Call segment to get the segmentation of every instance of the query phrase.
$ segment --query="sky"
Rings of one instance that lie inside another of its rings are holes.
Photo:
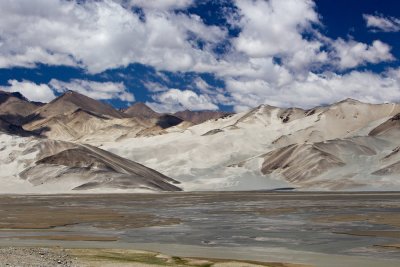
[[[333,103],[347,98],[351,98],[370,103],[400,102],[400,0],[367,0],[359,1],[337,0],[96,0],[1,0],[0,5],[0,90],[20,92],[32,101],[49,102],[67,90],[73,90],[113,105],[117,108],[124,108],[138,101],[144,102],[158,112],[175,112],[181,110],[218,110],[241,112],[262,104],[283,107],[297,107],[306,108]]]

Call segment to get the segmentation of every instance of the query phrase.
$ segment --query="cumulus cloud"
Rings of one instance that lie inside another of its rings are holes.
[[[89,72],[96,73],[109,69],[127,65],[135,62],[150,65],[160,69],[175,71],[192,69],[197,62],[206,62],[212,60],[212,56],[209,51],[212,47],[211,41],[216,42],[225,38],[226,32],[218,27],[205,25],[198,16],[155,10],[145,10],[146,20],[141,20],[140,15],[124,7],[120,3],[109,0],[80,2],[59,0],[43,0],[21,1],[5,0],[0,2],[0,67],[27,66],[33,66],[37,63],[71,65],[87,68]],[[206,45],[202,50],[189,41],[197,38],[204,41]],[[179,1],[167,1],[166,6],[180,6]],[[143,3],[152,1],[132,1],[138,4],[149,5]]]
[[[188,109],[191,110],[214,110],[218,109],[218,106],[214,104],[210,98],[206,95],[198,94],[190,90],[185,90],[171,89],[167,91],[153,96],[153,100],[156,102],[146,102],[150,107],[159,112],[174,112]]]
[[[212,86],[206,81],[200,77],[196,77],[193,82],[195,87],[203,93],[209,94],[213,94],[217,93],[219,89]]]
[[[372,45],[369,45],[351,40],[352,41],[345,41],[342,39],[337,39],[333,44],[337,56],[339,60],[338,64],[341,69],[353,68],[362,65],[369,63],[377,63],[385,61],[389,61],[394,60],[393,56],[390,52],[391,48],[390,46],[378,40],[373,41]]]
[[[279,57],[287,61],[292,67],[297,68],[307,66],[310,62],[327,61],[327,56],[325,52],[321,50],[322,42],[316,39],[312,40],[307,40],[302,35],[307,32],[312,32],[313,28],[312,26],[320,23],[318,15],[315,10],[315,2],[307,0],[298,1],[294,0],[278,1],[280,0],[261,1],[245,0],[237,0],[236,4],[242,16],[239,24],[241,27],[241,33],[234,41],[235,48],[252,58]]]
[[[104,82],[100,82],[74,79],[69,82],[65,82],[53,79],[49,84],[51,88],[60,93],[62,93],[68,90],[72,90],[80,93],[92,98],[99,100],[105,100],[118,99],[122,101],[131,102],[135,101],[134,95],[128,91],[124,84],[125,83]]]
[[[55,96],[51,88],[46,84],[37,84],[30,81],[22,80],[24,81],[10,80],[8,82],[9,86],[0,86],[0,90],[6,91],[9,92],[19,92],[32,101],[43,102],[49,102],[55,98]]]
[[[396,32],[400,31],[400,19],[393,17],[385,17],[382,15],[376,15],[364,14],[363,17],[366,23],[367,27],[375,31],[392,32]]]
[[[302,31],[310,28],[313,23],[318,23],[318,16],[314,9],[315,4],[311,1],[303,1],[289,0],[285,1],[273,0],[269,1],[237,0],[236,4],[242,15],[240,23],[242,29],[240,35],[236,38],[235,43],[236,48],[252,57],[260,57],[273,56],[281,54],[293,53],[297,50],[301,49],[306,42],[301,35]]]
[[[39,64],[79,66],[91,73],[99,73],[105,70],[139,63],[152,66],[156,71],[187,72],[207,72],[226,82],[226,88],[214,88],[199,78],[189,88],[195,91],[171,89],[166,86],[145,81],[145,85],[153,95],[152,107],[158,110],[207,109],[216,109],[218,104],[233,105],[238,111],[263,103],[306,106],[357,94],[350,88],[358,88],[357,84],[352,83],[358,77],[368,79],[376,86],[384,86],[394,74],[375,74],[355,71],[339,76],[334,71],[348,71],[364,65],[394,60],[390,46],[378,40],[368,44],[351,39],[332,39],[321,33],[322,23],[313,0],[233,0],[236,14],[227,14],[231,24],[241,29],[236,37],[229,36],[228,31],[224,26],[207,26],[199,16],[175,11],[197,4],[192,0],[107,0],[89,1],[37,0],[25,1],[3,0],[0,4],[0,67],[28,66],[32,67]],[[90,81],[74,80],[68,83],[52,80],[50,87],[58,91],[73,89],[97,99],[119,99],[132,102],[133,96],[122,84],[109,83],[100,85]],[[369,28],[394,29],[388,23],[378,24],[379,16],[364,15]],[[229,43],[223,54],[216,53],[214,49],[223,42]],[[377,101],[383,97],[371,92],[370,101]],[[394,100],[396,95],[393,90],[386,95]],[[385,18],[395,26],[398,21],[393,18]],[[132,11],[131,7],[140,7],[140,12]],[[333,72],[320,74],[326,68]],[[347,81],[349,85],[344,85],[339,81]],[[337,84],[348,90],[343,91]]]
[[[123,5],[127,5],[129,7],[137,6],[138,7],[150,9],[167,10],[181,9],[186,8],[191,5],[193,4],[193,0],[140,0],[117,0],[117,2],[121,2]]]
[[[231,80],[227,82],[228,90],[232,92],[231,96],[235,104],[234,107],[236,111],[240,111],[247,110],[261,104],[267,104],[280,107],[295,107],[309,108],[324,104],[328,104],[339,101],[345,98],[351,98],[370,103],[396,102],[400,102],[400,69],[391,69],[381,74],[378,74],[366,71],[353,71],[349,73],[340,75],[332,72],[317,74],[310,72],[304,79],[300,79],[281,87],[276,87],[262,80]]]
[[[33,82],[25,80],[21,81],[13,80],[8,81],[9,86],[0,86],[0,90],[11,92],[19,92],[32,101],[45,102],[43,103],[49,102],[56,97],[54,92],[63,93],[68,90],[72,90],[80,93],[92,98],[100,100],[107,100],[118,99],[122,101],[131,102],[135,101],[134,95],[128,91],[123,83],[103,82],[99,82],[84,80],[72,80],[69,82],[65,82],[53,79],[49,84],[37,84]]]
[[[160,92],[169,90],[169,88],[165,85],[159,83],[157,82],[147,81],[143,83],[145,84],[144,85],[148,91],[153,92]]]
[[[330,45],[329,39],[318,32],[317,26],[321,24],[314,2],[310,0],[269,0],[235,0],[238,15],[231,16],[241,30],[239,36],[230,39],[225,28],[207,25],[196,15],[173,11],[177,8],[186,8],[195,2],[191,0],[159,0],[153,1],[131,0],[117,0],[79,1],[51,0],[32,0],[27,2],[8,0],[0,1],[0,67],[6,68],[16,66],[34,67],[36,63],[55,65],[81,66],[93,74],[109,69],[126,66],[132,63],[140,63],[152,66],[158,70],[177,71],[213,72],[220,76],[234,76],[243,71],[247,77],[263,76],[271,68],[297,73],[306,71],[310,68],[331,62],[330,54],[323,48]],[[233,46],[222,55],[216,54],[213,49],[219,44],[229,39]],[[130,9],[131,5],[142,7],[145,18]],[[384,45],[372,47],[368,53],[379,52]],[[280,64],[270,63],[277,58],[281,59]],[[385,58],[379,55],[375,58]]]

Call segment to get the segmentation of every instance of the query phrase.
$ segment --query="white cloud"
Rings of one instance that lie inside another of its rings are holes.
[[[389,74],[373,74],[361,72],[352,72],[347,75],[335,75],[334,70],[346,70],[365,65],[394,60],[390,46],[378,40],[369,45],[352,39],[331,39],[319,31],[322,26],[315,4],[312,0],[235,0],[238,14],[227,14],[231,23],[242,29],[237,37],[229,37],[225,28],[206,25],[199,16],[174,11],[196,3],[192,0],[109,0],[85,1],[45,0],[18,1],[3,0],[0,4],[0,67],[27,66],[32,67],[37,63],[80,66],[92,73],[98,73],[111,68],[122,67],[134,63],[150,65],[158,71],[209,72],[226,81],[227,86],[225,90],[213,88],[203,80],[197,79],[192,86],[200,92],[172,89],[144,81],[146,87],[153,92],[159,92],[150,104],[158,110],[205,109],[216,109],[216,103],[235,106],[238,111],[262,103],[306,106],[357,94],[350,88],[359,88],[354,82],[359,77],[371,80],[377,90],[390,81]],[[75,80],[68,83],[52,80],[51,87],[58,90],[72,89],[98,99],[119,99],[132,102],[133,97],[123,86],[113,83],[99,85],[92,82]],[[223,55],[213,52],[213,48],[222,41],[229,41],[233,45]],[[143,9],[144,19],[129,9],[136,5]],[[333,72],[325,75],[318,74],[322,65]],[[378,28],[378,22],[364,16],[371,27]],[[370,99],[375,102],[383,97],[372,92]],[[386,99],[398,97],[391,88]],[[336,84],[348,89],[343,92]],[[198,47],[198,39],[205,45]],[[345,80],[349,85],[340,83]],[[390,18],[393,23],[398,20]]]
[[[377,63],[381,62],[394,60],[393,56],[390,52],[391,48],[390,46],[378,40],[373,41],[372,45],[369,45],[351,40],[349,41],[344,41],[343,39],[339,39],[333,42],[333,46],[339,59],[338,65],[342,69],[352,68],[369,63]]]
[[[239,24],[242,30],[240,34],[234,41],[235,48],[252,58],[279,57],[283,59],[288,66],[298,69],[308,65],[312,62],[323,62],[327,60],[327,56],[325,52],[321,50],[322,45],[321,41],[316,39],[308,40],[303,37],[304,33],[313,32],[313,25],[320,23],[318,15],[315,10],[315,2],[308,0],[284,0],[286,1],[276,0],[265,1],[259,0],[237,0],[236,3],[242,16]]]
[[[60,93],[62,93],[68,90],[72,90],[80,93],[92,98],[99,100],[106,100],[117,99],[128,102],[133,102],[135,99],[133,94],[127,91],[127,89],[123,83],[105,82],[99,82],[84,80],[80,80],[74,79],[69,82],[65,82],[53,79],[49,84],[51,88]]]
[[[204,93],[211,94],[215,94],[216,92],[216,88],[214,88],[203,79],[200,77],[196,77],[198,78],[194,79],[194,86],[202,92]]]
[[[189,6],[193,4],[193,0],[117,0],[117,2],[121,2],[123,4],[128,6],[129,7],[135,6],[143,8],[151,9],[166,10],[181,9],[186,8]]]
[[[281,87],[277,87],[263,80],[227,80],[227,87],[231,94],[232,101],[235,103],[234,108],[239,111],[251,108],[261,104],[267,104],[282,107],[298,107],[309,108],[317,106],[321,104],[329,104],[347,98],[351,98],[370,103],[400,102],[400,69],[392,69],[384,73],[378,74],[366,71],[365,72],[355,71],[341,75],[330,72],[322,74],[317,74],[310,72],[304,79],[300,79]]]
[[[301,33],[305,30],[311,28],[311,23],[318,23],[318,16],[314,9],[315,4],[311,1],[285,0],[287,1],[273,0],[269,1],[237,0],[236,3],[242,15],[241,22],[242,30],[239,36],[235,41],[235,45],[238,50],[243,52],[252,57],[264,57],[273,56],[281,54],[291,54],[307,45],[307,41],[303,39]]]
[[[208,52],[212,47],[212,43],[225,38],[226,32],[215,26],[206,26],[198,16],[181,14],[156,10],[145,10],[146,20],[142,21],[139,15],[111,0],[93,1],[85,1],[78,4],[74,1],[54,0],[41,0],[21,1],[5,0],[0,2],[0,67],[8,68],[14,66],[32,66],[36,63],[71,65],[77,65],[87,68],[89,72],[96,73],[109,69],[127,65],[136,62],[151,65],[159,69],[175,71],[192,69],[197,62],[206,62],[211,60],[214,56]],[[196,38],[200,38],[208,44],[205,50],[199,49],[187,40],[191,37],[190,33]],[[173,3],[178,1],[171,1],[166,6]]]
[[[49,102],[55,98],[54,90],[55,92],[62,93],[68,90],[72,90],[78,92],[94,99],[103,100],[120,99],[121,101],[132,102],[135,100],[134,95],[128,91],[123,83],[103,82],[98,82],[83,80],[72,80],[69,82],[65,82],[53,79],[49,84],[37,84],[33,82],[24,80],[22,81],[12,80],[8,80],[9,86],[0,86],[0,89],[8,92],[19,92],[32,101],[45,102]]]
[[[13,54],[11,50],[10,53],[6,53],[2,55],[1,49],[4,43],[2,43],[0,38],[0,69],[1,67],[5,68],[15,66],[27,67],[30,68],[35,67],[36,63],[41,63],[50,65],[54,65],[75,66],[76,64],[72,56],[65,54],[61,53],[57,54],[52,54],[51,52],[47,51],[40,47],[27,47],[21,50],[19,54]]]
[[[236,0],[241,15],[240,24],[243,30],[234,41],[235,49],[243,54],[233,52],[225,58],[226,62],[219,62],[216,72],[223,77],[226,83],[226,91],[223,97],[215,98],[220,103],[231,103],[236,111],[242,111],[261,104],[267,104],[286,107],[291,106],[310,107],[324,103],[331,103],[347,97],[352,97],[373,102],[396,100],[398,96],[397,82],[385,87],[391,80],[386,73],[381,75],[364,72],[352,72],[346,75],[338,75],[333,72],[321,74],[317,74],[320,65],[325,65],[332,70],[338,69],[343,70],[354,68],[370,63],[376,63],[394,60],[390,46],[378,40],[370,45],[352,40],[332,39],[320,33],[315,26],[320,24],[319,17],[315,10],[315,4],[311,1],[288,1]],[[385,94],[378,93],[376,88],[380,88]],[[281,59],[279,63],[273,59],[277,57]],[[366,88],[363,96],[362,86]]]
[[[230,16],[241,29],[240,36],[232,39],[233,47],[224,55],[217,55],[212,51],[216,45],[227,38],[227,29],[207,25],[196,15],[173,12],[175,8],[186,8],[195,2],[188,0],[113,0],[85,1],[81,2],[58,0],[37,0],[25,1],[3,0],[0,5],[0,67],[33,66],[37,63],[56,65],[79,65],[94,74],[108,69],[126,66],[134,62],[154,66],[157,70],[180,71],[213,72],[222,77],[240,75],[250,77],[265,76],[271,68],[278,71],[289,72],[305,74],[310,68],[331,62],[330,55],[322,48],[330,44],[328,38],[319,33],[315,26],[320,24],[319,16],[315,9],[315,3],[310,0],[239,0],[235,1],[239,14]],[[144,7],[145,20],[141,19],[139,14],[132,12],[128,7],[134,5]],[[371,51],[379,52],[378,48],[386,48],[382,45],[372,47]],[[273,63],[274,58],[281,58],[281,64]],[[204,47],[198,47],[197,40],[202,40]]]
[[[170,89],[166,86],[157,82],[147,81],[143,83],[145,84],[144,85],[148,91],[153,92],[160,92],[169,90]]]
[[[385,17],[381,15],[376,15],[364,14],[363,17],[366,22],[367,27],[372,29],[374,31],[392,32],[396,32],[400,31],[400,19],[393,17]]]
[[[347,74],[341,75],[330,73],[318,75],[310,73],[306,80],[294,83],[291,87],[286,89],[293,92],[291,101],[287,101],[292,105],[296,103],[295,98],[302,96],[303,102],[298,103],[305,107],[311,107],[323,103],[332,103],[350,97],[362,101],[371,103],[396,102],[400,101],[400,79],[395,77],[392,71],[386,72],[382,74],[377,74],[367,71],[363,72],[357,71],[353,71]]]
[[[49,102],[55,98],[55,96],[53,92],[49,86],[45,84],[38,84],[28,81],[23,80],[23,81],[12,80],[8,80],[9,86],[0,86],[0,89],[4,91],[11,92],[19,92],[32,101],[43,102]]]
[[[146,102],[150,107],[159,112],[174,112],[188,109],[191,110],[215,110],[219,108],[217,107],[207,95],[198,94],[190,90],[185,90],[171,89],[167,91],[153,96],[153,100],[156,102]]]

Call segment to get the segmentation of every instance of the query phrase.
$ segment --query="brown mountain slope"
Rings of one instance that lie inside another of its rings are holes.
[[[28,100],[21,94],[16,92],[12,93],[5,92],[0,90],[0,118],[5,120],[12,124],[17,125],[22,125],[25,117],[32,113],[36,109],[40,106],[39,105]]]
[[[369,137],[360,137],[340,140],[339,139],[311,144],[294,144],[271,151],[263,156],[264,160],[260,171],[265,175],[269,175],[274,174],[282,177],[295,186],[306,188],[314,187],[329,188],[335,190],[360,186],[360,184],[349,179],[357,174],[357,165],[364,161],[373,160],[381,156],[379,149],[388,145],[385,141]],[[323,177],[323,174],[336,170],[343,175],[334,175],[328,176],[328,179],[314,179],[318,177]],[[364,169],[368,172],[367,168]]]
[[[383,168],[378,170],[373,173],[375,175],[381,176],[390,175],[399,175],[400,173],[400,161],[397,162],[392,164],[388,166],[383,167]]]
[[[53,116],[39,120],[34,120],[29,123],[24,125],[24,129],[37,132],[44,136],[51,138],[55,138],[61,140],[72,140],[86,134],[90,134],[97,130],[101,129],[109,119],[108,117],[104,117],[88,111],[82,110],[80,108],[71,113]]]
[[[298,144],[280,148],[265,155],[263,164],[261,170],[263,174],[270,174],[278,170],[287,180],[293,183],[299,183],[319,175],[328,169],[339,166],[343,166],[345,163],[339,158],[337,156],[325,151],[325,150],[316,144],[310,145],[306,144],[296,145]]]
[[[137,117],[145,119],[155,119],[160,117],[161,115],[153,110],[145,104],[141,102],[137,102],[122,112],[131,117]]]
[[[68,91],[59,97],[55,99],[49,103],[39,108],[33,113],[32,120],[35,120],[59,115],[63,115],[72,113],[78,109],[81,109],[86,111],[113,118],[122,118],[126,117],[123,113],[116,110],[111,106],[104,103],[100,101],[95,100],[86,96],[73,91]]]
[[[141,102],[137,102],[123,112],[127,115],[127,116],[137,118],[141,120],[148,121],[154,121],[154,126],[159,127],[162,129],[164,129],[175,126],[185,121],[181,118],[177,116],[169,114],[161,114],[156,112],[149,107],[145,104]]]
[[[371,136],[377,136],[382,135],[391,131],[396,130],[400,130],[400,113],[397,114],[388,120],[378,126],[372,130],[369,134]]]
[[[183,111],[180,111],[173,114],[174,115],[186,121],[192,122],[194,124],[200,124],[208,120],[217,119],[232,114],[232,113],[225,112],[219,111],[210,111],[206,110],[202,111],[194,111],[187,110]]]
[[[13,135],[23,136],[27,136],[34,135],[34,133],[24,130],[21,126],[13,124],[5,120],[0,117],[0,133],[5,133]]]
[[[27,180],[35,186],[58,183],[72,186],[74,190],[103,189],[146,189],[158,191],[180,191],[181,189],[173,184],[180,183],[156,171],[130,160],[125,159],[114,154],[89,145],[81,145],[60,141],[45,140],[28,149],[25,153],[31,153],[37,151],[36,163],[19,174],[21,178]]]

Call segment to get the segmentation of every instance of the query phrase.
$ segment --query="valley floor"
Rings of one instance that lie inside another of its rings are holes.
[[[231,266],[321,266],[325,267],[348,266],[373,266],[394,267],[400,265],[400,192],[344,192],[340,193],[314,192],[209,192],[181,193],[145,194],[76,195],[0,195],[0,266],[150,266]],[[298,265],[283,264],[287,262]]]
[[[95,267],[99,266],[106,267],[148,267],[161,266],[216,267],[308,267],[305,265],[292,264],[284,263],[267,263],[251,261],[242,261],[222,259],[193,258],[170,256],[150,251],[111,249],[66,249],[58,247],[48,247],[44,248],[30,247],[10,247],[8,248],[0,248],[0,266],[47,267],[57,266],[64,267]]]

